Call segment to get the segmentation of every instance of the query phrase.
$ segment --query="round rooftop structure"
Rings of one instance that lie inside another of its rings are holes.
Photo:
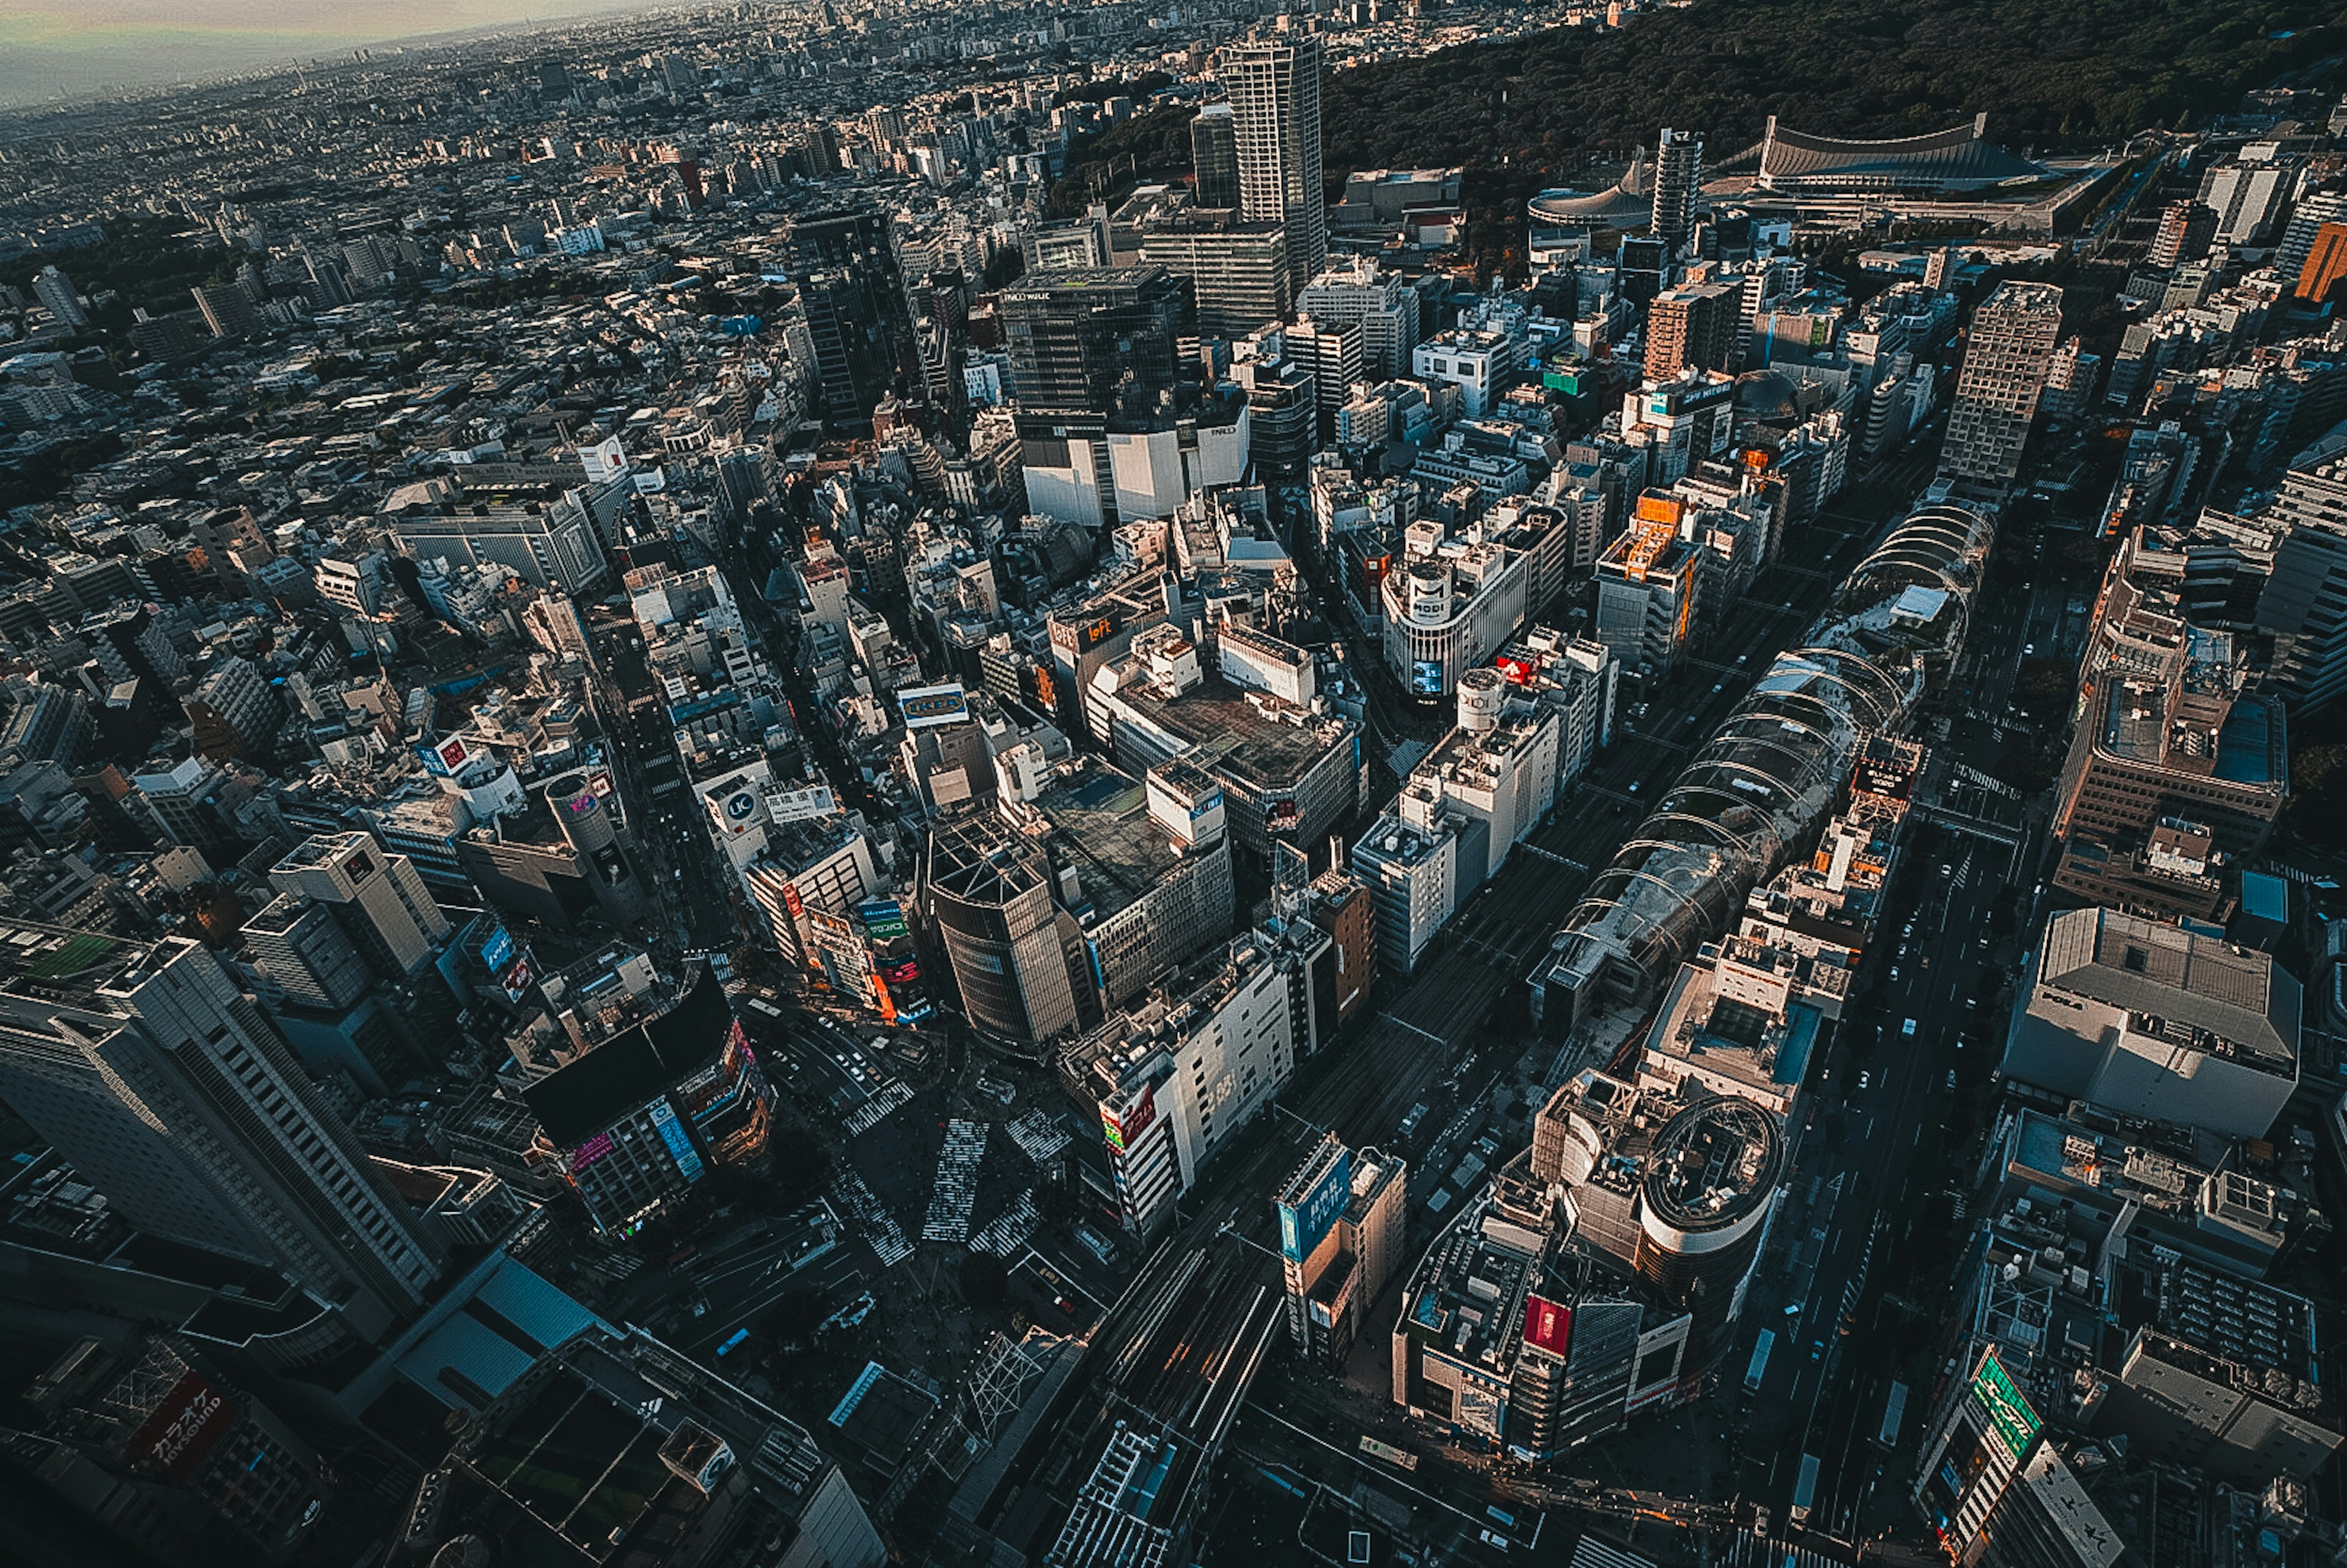
[[[1652,220],[1654,164],[1643,148],[1635,153],[1631,163],[1613,186],[1593,192],[1566,188],[1553,188],[1538,192],[1527,200],[1527,214],[1535,227],[1609,226],[1618,228],[1644,227]]]

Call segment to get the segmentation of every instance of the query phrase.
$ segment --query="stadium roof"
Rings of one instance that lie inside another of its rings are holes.
[[[1967,123],[1914,137],[1873,140],[1836,138],[1783,128],[1772,115],[1762,145],[1758,187],[1770,191],[1934,191],[1976,190],[2014,179],[2043,177],[2045,169],[1984,139],[1986,117],[1983,113]]]

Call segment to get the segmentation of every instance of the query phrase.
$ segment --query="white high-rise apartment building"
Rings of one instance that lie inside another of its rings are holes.
[[[1676,253],[1693,233],[1702,183],[1704,143],[1700,133],[1664,128],[1659,132],[1651,217],[1653,233]]]
[[[1291,284],[1297,289],[1322,271],[1327,252],[1327,228],[1321,147],[1321,87],[1325,51],[1318,36],[1307,34],[1281,42],[1250,40],[1225,48],[1219,67],[1235,118],[1241,214],[1247,220],[1276,221],[1286,231]]]

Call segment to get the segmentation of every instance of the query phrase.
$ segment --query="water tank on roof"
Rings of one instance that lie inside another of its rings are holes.
[[[1409,569],[1409,611],[1410,621],[1422,625],[1440,625],[1450,620],[1450,606],[1452,569],[1448,562],[1430,560],[1413,562]]]
[[[1497,728],[1505,699],[1505,678],[1495,669],[1485,667],[1468,670],[1460,675],[1457,691],[1457,723],[1460,728],[1470,733],[1486,733]]]

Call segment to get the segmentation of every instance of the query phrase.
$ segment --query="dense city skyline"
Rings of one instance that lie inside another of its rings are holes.
[[[169,6],[56,5],[0,34],[0,73],[42,70],[44,101],[0,109],[0,1560],[90,1568],[884,1567],[2332,1568],[2347,1560],[2347,1271],[2332,1235],[2347,1186],[2347,35],[2312,0],[762,0],[535,21],[379,5]],[[181,87],[48,98],[103,52],[194,73],[299,36],[311,58]],[[462,22],[421,47],[347,47],[361,31]]]

